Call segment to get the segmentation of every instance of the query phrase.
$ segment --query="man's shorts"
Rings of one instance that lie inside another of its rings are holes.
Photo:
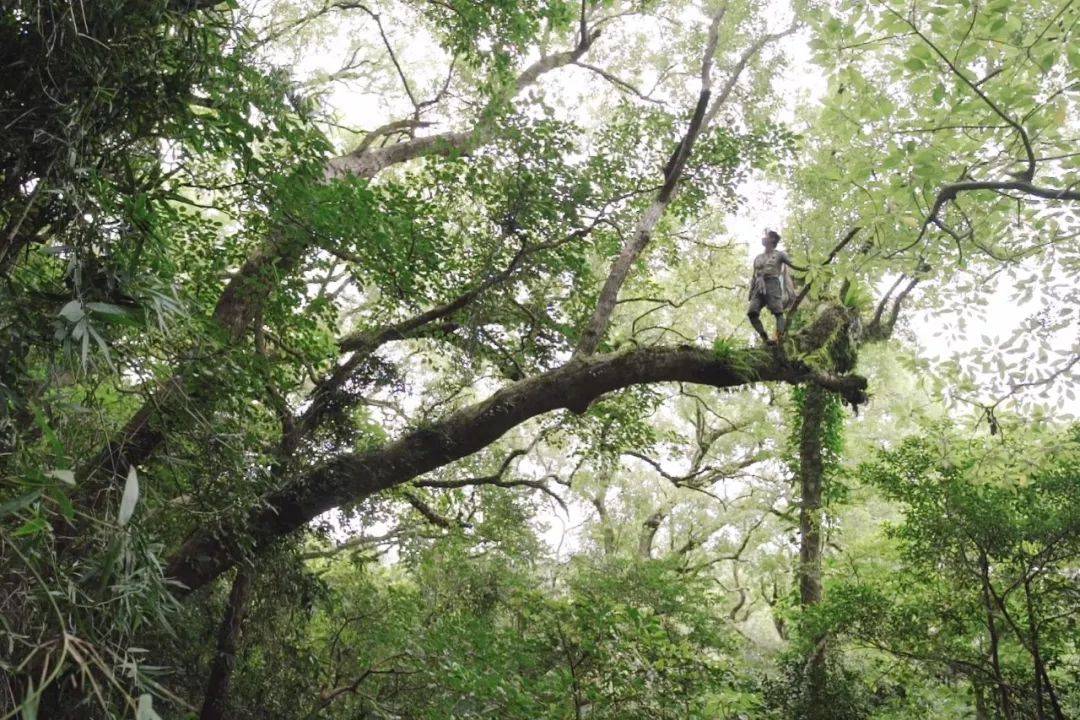
[[[759,314],[762,307],[767,307],[772,314],[777,315],[781,315],[784,310],[780,278],[776,277],[764,277],[765,293],[755,293],[750,300],[748,308],[748,314],[755,315]]]

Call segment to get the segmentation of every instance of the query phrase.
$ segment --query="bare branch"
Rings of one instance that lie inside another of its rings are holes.
[[[543,480],[520,479],[504,480],[503,476],[507,473],[513,461],[520,457],[527,455],[531,448],[535,445],[535,441],[529,448],[519,448],[512,451],[504,458],[498,469],[494,473],[484,476],[450,480],[428,480],[416,481],[411,484],[416,487],[447,489],[488,485],[504,488],[527,487],[543,492],[553,499],[562,508],[565,513],[569,513],[569,509],[562,497],[551,490]]]
[[[920,243],[931,225],[938,226],[940,213],[947,203],[956,200],[961,193],[982,190],[989,190],[998,192],[1015,191],[1031,196],[1049,200],[1060,200],[1080,202],[1080,192],[1069,189],[1050,188],[1036,185],[1029,181],[1018,178],[1011,180],[1000,181],[984,180],[965,180],[946,185],[939,190],[930,212],[924,221],[916,238],[909,244],[884,256],[888,259],[903,253]]]
[[[879,304],[872,321],[867,327],[862,336],[863,343],[883,341],[891,337],[904,302],[920,281],[920,277],[901,275],[891,289],[889,295],[906,278],[907,283],[893,301],[887,318],[883,321],[883,313],[890,296],[886,295]]]
[[[696,469],[685,475],[678,476],[665,471],[659,462],[642,453],[636,451],[628,450],[623,452],[624,455],[636,458],[650,465],[656,472],[676,486],[680,487],[703,474],[709,472],[714,468],[708,467]]]
[[[755,532],[763,525],[766,515],[761,515],[748,527],[746,528],[740,543],[732,552],[721,555],[717,555],[703,562],[693,565],[689,565],[684,568],[682,572],[693,573],[698,572],[721,562],[727,561],[738,562],[741,558]]]
[[[375,22],[378,28],[380,36],[401,81],[404,89],[417,114],[419,113],[419,104],[408,80],[397,58],[397,56],[385,32],[381,19],[379,15],[363,5],[357,4],[356,7],[360,9],[371,17]]]
[[[363,140],[354,152],[359,153],[366,152],[374,143],[378,139],[382,137],[406,130],[411,131],[418,128],[427,127],[432,123],[420,121],[414,118],[409,118],[401,120],[390,122],[372,130],[365,135]]]
[[[462,523],[447,518],[439,514],[415,493],[405,489],[402,494],[405,499],[415,509],[427,520],[434,525],[444,529],[449,529],[461,527]]]
[[[329,558],[350,550],[367,547],[373,547],[394,542],[406,534],[405,530],[399,527],[382,535],[374,536],[368,536],[362,535],[353,537],[326,549],[308,551],[298,554],[301,560],[309,560]]]
[[[634,95],[640,99],[647,102],[659,105],[664,105],[661,101],[654,98],[650,97],[628,82],[623,80],[601,68],[590,64],[577,61],[575,65],[593,72],[617,87]]]
[[[794,32],[796,28],[794,24],[779,33],[767,34],[761,37],[753,43],[741,54],[724,85],[715,100],[713,105],[710,109],[705,121],[706,125],[710,124],[726,103],[750,61],[763,50],[765,46],[782,38]]]
[[[704,91],[710,89],[712,84],[711,73],[713,62],[719,39],[719,27],[728,9],[728,4],[726,1],[713,17],[708,32],[706,46],[702,61],[700,76],[701,80],[701,90]]]
[[[428,155],[447,155],[467,152],[489,140],[496,128],[490,119],[480,120],[472,129],[461,131],[451,131],[413,139],[382,148],[359,147],[348,153],[327,162],[326,175],[327,179],[353,174],[360,177],[372,177],[387,166]],[[516,94],[533,84],[544,74],[575,62],[585,54],[600,34],[595,30],[573,49],[542,57],[520,73],[513,84]],[[487,113],[481,112],[480,117],[484,119]]]

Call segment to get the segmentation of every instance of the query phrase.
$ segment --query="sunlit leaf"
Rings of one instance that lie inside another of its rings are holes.
[[[120,526],[125,526],[132,516],[139,498],[139,487],[138,476],[135,468],[133,465],[129,470],[125,483],[122,495],[117,521]]]

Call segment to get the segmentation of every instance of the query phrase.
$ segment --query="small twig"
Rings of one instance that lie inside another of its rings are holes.
[[[636,96],[640,99],[647,102],[663,106],[663,102],[654,98],[650,97],[628,82],[621,79],[601,68],[581,61],[573,63],[598,75],[614,85]]]

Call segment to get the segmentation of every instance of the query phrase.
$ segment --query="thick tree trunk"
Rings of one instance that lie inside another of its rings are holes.
[[[228,702],[228,693],[236,661],[236,657],[243,620],[246,615],[254,569],[242,566],[238,571],[234,581],[224,616],[218,634],[216,653],[208,679],[200,720],[220,720],[226,716],[225,712]]]
[[[597,495],[592,498],[592,503],[597,512],[600,526],[602,550],[606,558],[610,558],[614,556],[616,549],[616,538],[614,529],[611,524],[606,505],[607,487],[604,487]]]
[[[110,438],[91,459],[79,468],[77,475],[85,493],[105,489],[126,477],[130,467],[139,465],[150,459],[163,443],[173,423],[182,418],[188,421],[191,413],[179,412],[183,408],[194,408],[204,414],[221,392],[221,387],[211,378],[199,378],[199,362],[179,367],[173,376],[160,383],[153,394],[114,437]],[[260,315],[279,278],[291,275],[300,263],[307,249],[298,241],[279,234],[270,240],[265,248],[248,259],[224,289],[212,317],[213,324],[220,329],[222,346],[229,347],[241,341],[254,318]]]
[[[654,200],[638,220],[633,232],[614,261],[598,298],[596,307],[580,338],[574,357],[588,356],[596,352],[607,329],[616,306],[619,292],[632,267],[651,240],[654,230],[673,199],[675,190],[695,141],[702,128],[702,123],[710,96],[709,90],[703,89],[688,130],[677,146],[665,170],[665,181]]]
[[[664,519],[666,513],[665,509],[658,509],[649,516],[643,523],[639,537],[638,548],[638,555],[643,560],[647,560],[651,559],[653,542],[660,525]]]
[[[828,390],[815,386],[808,386],[801,412],[801,424],[799,442],[800,531],[800,558],[798,568],[798,579],[801,606],[804,610],[819,604],[822,598],[822,497],[824,473],[823,445],[828,401]],[[803,717],[807,720],[824,720],[830,716],[827,701],[826,647],[828,638],[823,636],[811,638],[812,645],[805,663]]]
[[[983,687],[973,680],[972,683],[972,689],[974,698],[975,710],[975,720],[989,720],[989,716],[986,703]]]
[[[674,149],[664,169],[663,183],[650,205],[640,217],[633,231],[614,260],[598,299],[594,312],[584,329],[574,354],[575,358],[585,357],[597,352],[610,323],[621,288],[634,264],[650,242],[655,229],[673,198],[698,136],[705,130],[723,108],[749,62],[768,44],[791,32],[794,28],[779,34],[761,36],[743,51],[715,100],[710,106],[713,61],[719,39],[719,27],[728,9],[725,3],[713,17],[701,69],[701,89],[688,128]]]

